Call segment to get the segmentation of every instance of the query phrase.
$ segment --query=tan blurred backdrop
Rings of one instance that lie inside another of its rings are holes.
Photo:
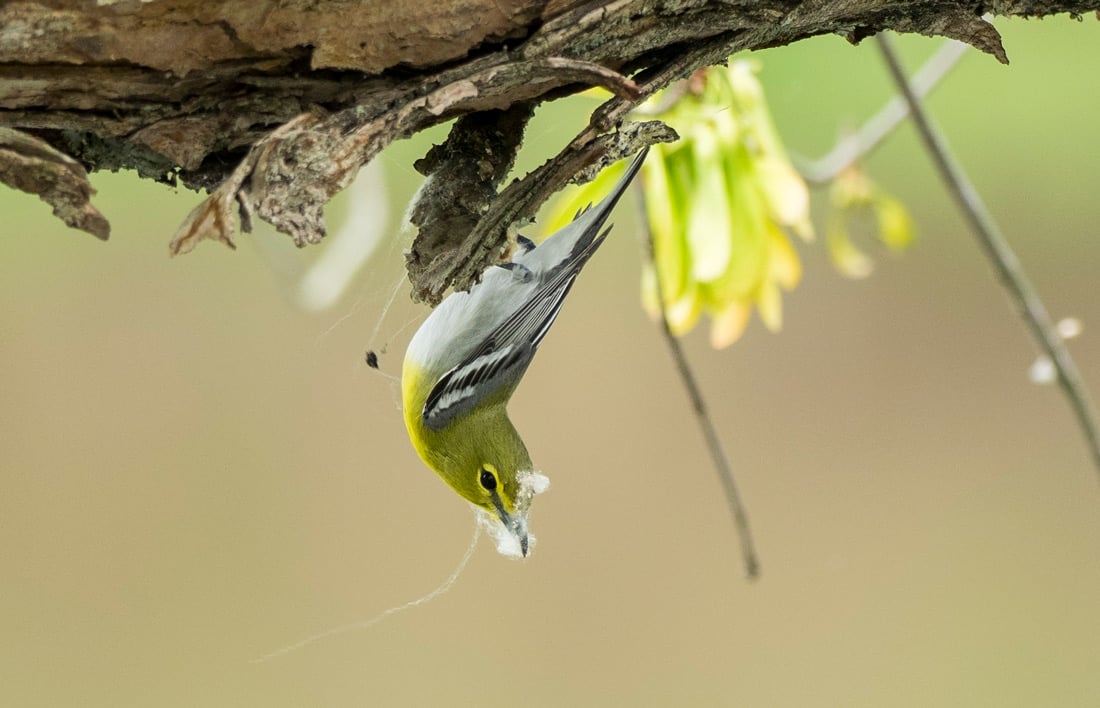
[[[285,264],[307,258],[268,232],[241,237],[237,253],[211,244],[169,261],[166,241],[199,197],[121,175],[96,175],[97,203],[115,227],[107,245],[61,227],[44,204],[6,189],[0,196],[0,706],[716,705],[720,706],[1100,706],[1100,487],[1069,409],[1055,388],[1027,381],[1034,348],[906,127],[869,161],[872,175],[910,205],[920,229],[920,241],[900,260],[879,253],[872,278],[852,283],[832,272],[821,244],[802,247],[805,281],[786,301],[786,331],[772,337],[755,321],[740,344],[714,353],[700,331],[685,340],[743,488],[762,556],[763,578],[746,583],[723,500],[665,347],[637,304],[639,248],[628,209],[619,209],[616,232],[583,276],[512,404],[513,417],[552,486],[532,511],[538,551],[524,563],[500,558],[485,540],[450,593],[364,630],[344,633],[259,665],[250,660],[333,626],[362,620],[431,591],[456,565],[472,535],[472,514],[416,457],[405,436],[393,381],[420,309],[401,296],[373,334],[401,267],[399,231],[343,301],[323,314],[305,314],[290,303]],[[1000,22],[1012,66],[975,54],[967,57],[929,102],[1056,316],[1080,316],[1086,332],[1070,345],[1094,391],[1100,391],[1100,247],[1096,239],[1100,169],[1100,23],[1087,21]],[[763,79],[788,147],[813,156],[881,105],[890,90],[876,50],[829,37],[762,54]],[[526,168],[550,153],[578,128],[587,103],[542,115],[529,133]],[[428,145],[420,139],[395,146],[382,157],[394,214],[400,214],[417,181],[408,166]],[[907,37],[902,45],[913,68],[936,47],[935,40]],[[382,375],[362,363],[368,346],[380,350]]]

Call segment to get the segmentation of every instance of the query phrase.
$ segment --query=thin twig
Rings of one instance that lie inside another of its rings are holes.
[[[1079,372],[1063,341],[1036,291],[1027,278],[1020,263],[967,175],[951,154],[944,138],[931,123],[920,101],[907,81],[890,37],[880,33],[876,39],[892,76],[908,104],[919,134],[949,190],[966,217],[978,241],[1040,348],[1050,358],[1056,369],[1059,383],[1073,410],[1086,439],[1095,465],[1100,472],[1100,434],[1093,409]]]
[[[708,413],[704,398],[678,339],[672,332],[665,313],[665,301],[655,257],[653,237],[645,217],[645,196],[641,189],[636,187],[642,213],[641,223],[645,238],[647,254],[655,273],[654,282],[662,332],[671,352],[703,434],[717,474],[722,484],[731,515],[740,540],[746,576],[751,580],[759,577],[760,567],[746,510],[741,498],[733,473],[713,422]]]
[[[613,70],[596,63],[563,57],[545,57],[547,58],[533,60],[537,63],[544,64],[555,70],[555,74],[560,77],[575,77],[578,83],[603,87],[618,97],[627,100],[637,100],[640,96],[640,87],[631,79]]]
[[[895,95],[855,133],[842,137],[829,153],[819,159],[811,161],[793,156],[804,179],[809,183],[816,185],[825,185],[846,169],[872,152],[909,115],[909,107],[903,97]],[[970,48],[966,43],[947,39],[913,76],[910,83],[917,95],[923,97],[932,91]]]

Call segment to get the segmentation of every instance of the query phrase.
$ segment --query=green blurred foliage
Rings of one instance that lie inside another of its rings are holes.
[[[742,336],[755,305],[763,323],[772,333],[782,329],[782,289],[792,290],[801,279],[801,264],[788,232],[810,241],[814,237],[807,186],[791,164],[773,122],[757,74],[760,62],[738,59],[726,66],[707,69],[657,94],[636,113],[666,121],[682,138],[672,145],[653,145],[640,178],[649,230],[653,241],[653,258],[642,265],[642,302],[650,315],[656,317],[662,302],[671,331],[679,337],[691,331],[704,313],[711,318],[710,341],[715,348],[725,348]],[[876,187],[854,165],[831,184],[826,243],[835,266],[849,277],[865,277],[872,270],[872,260],[854,243],[848,226],[868,211],[874,216],[877,238],[897,253],[912,242],[913,224],[903,203]],[[623,168],[619,165],[582,187],[562,194],[546,224],[546,234],[563,226],[570,215],[607,192]]]
[[[895,253],[903,251],[912,243],[914,236],[914,225],[907,209],[899,200],[885,192],[857,167],[853,166],[841,172],[832,182],[829,188],[829,211],[826,230],[826,243],[832,263],[844,275],[854,278],[868,277],[873,269],[873,260],[854,243],[851,231],[854,222],[865,227],[871,222],[870,229],[880,242]]]

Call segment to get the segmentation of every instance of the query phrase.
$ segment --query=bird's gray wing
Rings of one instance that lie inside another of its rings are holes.
[[[435,430],[442,429],[456,417],[472,410],[488,396],[502,390],[509,392],[515,387],[533,358],[535,351],[557,316],[564,300],[581,269],[606,237],[611,228],[602,229],[611,211],[644,162],[648,148],[638,153],[612,191],[594,208],[578,214],[573,223],[547,240],[548,251],[524,239],[518,242],[521,252],[519,260],[505,265],[519,282],[528,283],[533,279],[539,280],[535,290],[520,303],[517,309],[487,335],[481,344],[441,378],[429,393],[422,414],[426,427]],[[569,247],[559,254],[558,243]],[[516,290],[530,292],[525,287]]]
[[[458,364],[442,376],[427,396],[422,415],[426,426],[433,430],[440,430],[455,418],[472,410],[488,396],[505,387],[514,387],[525,372],[542,340],[559,313],[565,298],[584,264],[607,235],[609,229],[574,253],[565,261],[543,275],[543,280],[531,295],[511,314],[488,334],[480,345]],[[517,278],[536,277],[529,271],[517,273],[523,266],[516,264],[506,264]]]

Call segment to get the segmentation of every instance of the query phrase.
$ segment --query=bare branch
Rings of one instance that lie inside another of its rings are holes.
[[[942,134],[933,126],[918,97],[907,80],[890,38],[883,33],[876,38],[890,72],[909,107],[919,134],[948,189],[966,218],[980,245],[1038,345],[1054,364],[1060,385],[1075,414],[1086,439],[1095,466],[1100,472],[1100,438],[1095,413],[1077,367],[1036,291],[1028,279],[1018,259],[965,172],[952,155]]]
[[[554,70],[560,78],[570,78],[578,83],[605,88],[612,93],[622,99],[637,99],[641,93],[637,83],[617,72],[595,63],[561,57],[550,57],[543,60],[548,67]]]
[[[704,397],[678,339],[672,332],[666,315],[663,288],[655,258],[654,240],[645,216],[645,196],[641,188],[635,188],[641,204],[641,227],[644,233],[647,256],[653,265],[655,288],[661,331],[668,346],[702,432],[717,475],[722,485],[726,499],[740,542],[746,576],[751,580],[760,576],[760,566],[752,535],[747,513],[739,492],[734,476],[715,426],[709,414]]]

